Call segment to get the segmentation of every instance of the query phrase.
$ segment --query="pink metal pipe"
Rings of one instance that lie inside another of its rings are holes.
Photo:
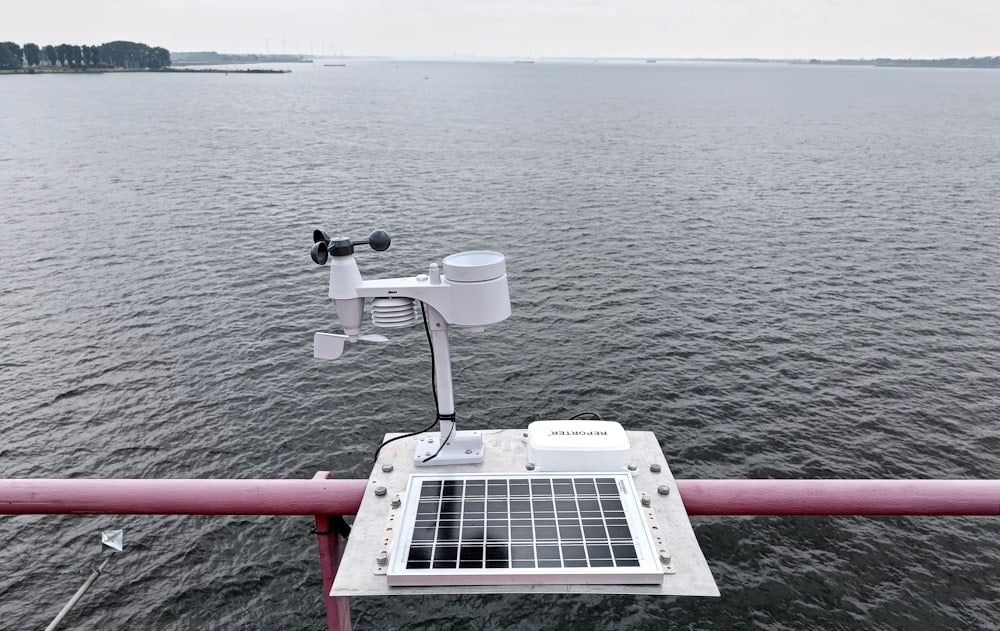
[[[0,479],[0,514],[179,514],[202,515],[352,515],[357,513],[367,481],[314,478],[296,480],[226,479]]]
[[[0,479],[0,514],[202,514],[349,515],[357,513],[367,480],[182,480]],[[760,480],[676,480],[677,488],[690,515],[1000,515],[1000,480]]]
[[[1000,480],[839,480],[819,479],[799,480],[749,479],[745,480],[677,480],[677,487],[689,515],[1000,515]]]

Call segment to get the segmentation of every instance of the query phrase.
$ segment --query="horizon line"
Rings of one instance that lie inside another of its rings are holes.
[[[246,56],[317,58],[420,60],[583,60],[636,61],[652,60],[663,61],[750,61],[773,62],[806,61],[863,61],[886,60],[915,61],[940,61],[958,59],[986,59],[1000,57],[1000,53],[979,55],[932,57],[911,56],[907,57],[895,56],[825,57],[809,56],[787,57],[733,56],[603,56],[581,55],[481,55],[465,53],[446,55],[435,54],[421,55],[397,55],[370,53],[362,54],[290,53],[242,52],[221,52],[214,50],[179,50],[169,52],[176,54],[212,53],[221,55]]]

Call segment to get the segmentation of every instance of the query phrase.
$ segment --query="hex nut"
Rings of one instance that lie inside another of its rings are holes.
[[[392,472],[394,468],[392,464],[383,464],[381,468],[382,472],[388,473]]]
[[[660,473],[662,469],[661,470],[661,465],[657,463],[652,463],[649,468],[650,472],[655,473]]]
[[[379,486],[375,488],[374,492],[375,496],[380,497],[387,495],[387,488],[383,486]]]
[[[531,471],[535,469],[535,465],[534,464],[529,462],[529,463],[526,464],[526,470]]]
[[[388,564],[388,553],[384,550],[379,552],[376,558],[377,564],[381,566]]]
[[[663,495],[664,496],[669,495],[670,491],[670,487],[666,485],[662,485],[658,487],[657,491],[659,495]]]

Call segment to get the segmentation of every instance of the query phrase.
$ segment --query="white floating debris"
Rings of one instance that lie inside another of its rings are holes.
[[[106,553],[123,552],[123,530],[118,530],[110,530],[102,531],[101,536],[102,552]]]

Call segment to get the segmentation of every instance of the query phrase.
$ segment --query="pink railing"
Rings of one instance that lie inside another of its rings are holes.
[[[689,515],[961,515],[1000,515],[1000,480],[796,480],[751,479],[747,480],[677,480],[678,489]]]
[[[0,480],[0,514],[177,514],[200,515],[353,515],[358,511],[367,480],[330,480],[326,471],[309,480],[163,479],[14,479]],[[689,515],[1000,515],[1000,480],[681,480],[675,481]]]
[[[357,514],[368,480],[333,480],[328,472],[320,472],[309,480],[160,479],[0,479],[0,514],[169,514],[202,515],[315,515],[329,630],[350,630],[351,624],[347,599],[328,596],[340,561],[342,541],[331,529],[331,517]],[[1000,480],[675,480],[688,515],[1000,515]]]
[[[354,515],[359,507],[367,480],[342,480],[328,479],[328,472],[319,472],[311,479],[288,480],[256,479],[16,479],[0,480],[0,514],[172,514],[207,515]]]

